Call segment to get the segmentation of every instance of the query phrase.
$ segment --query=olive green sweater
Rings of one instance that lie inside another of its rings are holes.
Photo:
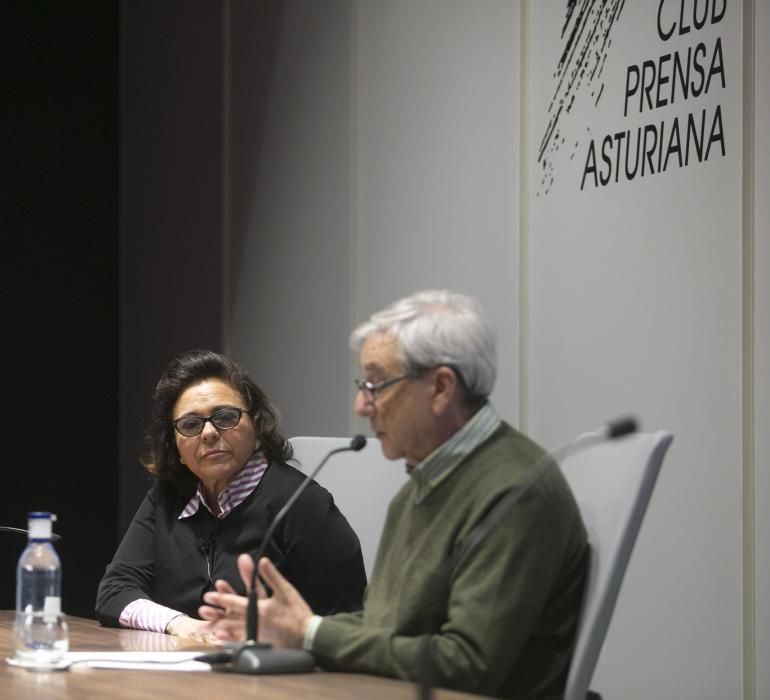
[[[543,454],[540,447],[504,423],[417,504],[415,500],[417,471],[391,501],[363,611],[324,617],[311,644],[319,664],[326,669],[376,674],[416,681],[425,678],[428,657],[435,685],[498,697],[522,699],[559,697],[563,692],[572,651],[589,551],[577,505],[559,468],[551,462],[495,527],[449,575],[439,575],[452,551],[514,483],[518,482]]]

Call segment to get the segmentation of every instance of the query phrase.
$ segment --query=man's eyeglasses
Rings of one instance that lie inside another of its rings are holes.
[[[392,385],[402,380],[413,376],[413,373],[406,373],[401,375],[387,379],[377,383],[366,380],[355,379],[354,382],[357,390],[363,392],[365,398],[368,403],[376,402],[377,394],[387,387]]]
[[[182,435],[188,437],[193,437],[199,435],[207,422],[211,422],[214,427],[219,430],[229,430],[237,426],[243,413],[248,413],[245,409],[234,407],[224,407],[217,410],[209,416],[185,415],[172,422],[175,429]]]

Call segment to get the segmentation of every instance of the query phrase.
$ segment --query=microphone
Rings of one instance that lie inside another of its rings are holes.
[[[315,668],[315,659],[308,651],[301,649],[273,649],[271,644],[258,643],[258,611],[256,587],[258,573],[257,568],[258,563],[263,556],[277,526],[308,485],[315,477],[331,456],[341,452],[352,451],[357,452],[363,449],[368,441],[363,435],[357,434],[351,440],[349,445],[333,449],[327,453],[312,473],[308,474],[270,524],[254,560],[255,566],[248,598],[246,625],[247,643],[229,646],[230,652],[224,663],[226,652],[214,653],[208,661],[214,670],[226,672],[252,674],[296,673],[312,672]],[[208,660],[199,656],[199,660]]]
[[[205,535],[197,539],[197,548],[207,557],[211,556],[215,543],[220,531],[219,524],[208,531]]]
[[[447,581],[455,569],[460,566],[468,555],[490,532],[510,509],[528,490],[535,482],[542,472],[553,462],[558,462],[569,454],[602,442],[614,440],[636,432],[639,424],[633,416],[624,416],[610,421],[598,429],[581,435],[544,454],[534,462],[522,479],[512,486],[488,513],[455,548],[440,569],[436,579],[438,583]],[[432,687],[436,684],[434,660],[430,644],[431,636],[427,635],[423,638],[421,651],[422,665],[425,670],[420,679],[418,694],[419,700],[430,700],[432,696]]]
[[[605,427],[606,437],[610,439],[615,439],[622,436],[636,432],[638,428],[637,422],[635,418],[631,416],[622,417],[608,423]]]
[[[205,537],[199,537],[197,540],[197,547],[205,559],[208,581],[212,591],[215,587],[212,575],[213,557],[215,542],[220,530],[219,524],[208,531]]]
[[[0,526],[0,532],[8,532],[28,535],[29,531],[25,529],[15,527],[7,526]],[[52,542],[58,541],[62,539],[61,535],[52,532],[50,538]]]

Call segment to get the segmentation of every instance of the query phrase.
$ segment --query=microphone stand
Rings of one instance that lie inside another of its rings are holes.
[[[442,582],[447,581],[454,570],[461,565],[467,556],[489,533],[509,510],[528,490],[547,467],[554,462],[558,462],[570,453],[602,442],[616,439],[637,431],[637,421],[632,417],[624,417],[610,422],[601,429],[584,434],[539,457],[522,479],[511,487],[488,513],[454,549],[449,557],[440,568],[437,581]],[[432,700],[433,695],[432,690],[436,682],[436,667],[431,646],[431,636],[427,635],[423,640],[420,652],[423,669],[418,686],[418,700]]]
[[[318,473],[332,455],[347,451],[359,451],[365,447],[367,441],[363,435],[358,434],[352,438],[349,445],[330,450],[311,474],[307,476],[274,518],[263,539],[254,561],[254,570],[248,595],[248,602],[246,622],[246,644],[226,645],[227,652],[211,654],[212,669],[226,672],[252,674],[298,673],[312,672],[315,668],[315,659],[311,653],[303,649],[274,649],[270,644],[258,642],[258,604],[256,587],[258,574],[257,568],[260,560],[263,556],[277,526],[305,489]]]

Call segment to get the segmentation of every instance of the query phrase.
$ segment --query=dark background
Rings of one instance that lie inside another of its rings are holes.
[[[63,538],[58,546],[63,563],[63,610],[69,614],[92,617],[97,584],[150,481],[138,462],[138,446],[153,387],[165,365],[177,353],[197,346],[223,351],[223,76],[225,27],[235,28],[249,47],[257,72],[271,41],[256,41],[274,30],[283,0],[216,2],[208,0],[13,0],[0,3],[2,28],[0,151],[4,174],[0,207],[4,300],[2,344],[4,439],[1,525],[24,527],[29,510],[51,510],[59,516],[55,529]],[[15,563],[26,542],[23,536],[0,533],[0,609],[14,608]],[[247,94],[262,95],[258,76],[235,74]],[[226,24],[225,6],[238,17]]]
[[[118,524],[115,515],[118,498],[117,441],[119,256],[118,167],[118,2],[65,3],[18,0],[2,4],[2,119],[0,123],[3,182],[0,208],[4,299],[2,344],[4,437],[1,524],[25,528],[28,510],[51,510],[59,516],[55,529],[63,538],[58,549],[63,560],[65,612],[93,616],[94,589],[115,546]],[[1,533],[0,608],[14,608],[15,562],[26,542],[24,536]]]

